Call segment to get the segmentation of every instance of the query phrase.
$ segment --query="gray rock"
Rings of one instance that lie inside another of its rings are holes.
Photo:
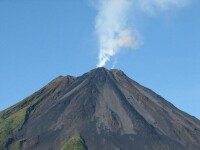
[[[30,107],[26,113],[26,118],[20,130],[12,136],[12,141],[7,144],[8,149],[17,142],[20,142],[20,146],[22,150],[57,150],[71,137],[75,135],[80,135],[84,140],[89,150],[200,150],[200,121],[194,117],[187,114],[178,109],[160,96],[127,77],[121,70],[108,70],[104,68],[97,68],[77,78],[68,76],[66,77],[59,77],[45,87],[17,105],[12,109],[20,109],[26,106],[36,97],[41,98],[34,106]]]

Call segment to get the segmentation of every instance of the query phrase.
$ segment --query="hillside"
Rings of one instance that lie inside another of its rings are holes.
[[[200,150],[200,121],[186,113],[178,109],[163,98],[149,89],[142,86],[128,77],[121,70],[108,70],[104,68],[97,68],[86,73],[79,77],[65,76],[67,77],[60,76],[41,89],[12,107],[0,112],[0,149],[19,150],[35,149],[40,150],[102,150],[193,150]]]

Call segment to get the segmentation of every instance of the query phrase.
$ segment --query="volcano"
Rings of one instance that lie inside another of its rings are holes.
[[[44,87],[30,96],[13,106],[1,112],[0,113],[0,149],[17,150],[107,150],[200,150],[200,121],[194,117],[178,109],[159,95],[129,78],[121,71],[116,69],[108,70],[104,68],[97,68],[78,77],[66,76],[59,76]]]

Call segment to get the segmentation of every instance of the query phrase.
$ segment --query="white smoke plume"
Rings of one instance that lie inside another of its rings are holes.
[[[109,61],[111,57],[118,53],[121,48],[135,48],[140,45],[140,40],[137,32],[134,30],[129,29],[127,25],[128,18],[129,16],[128,15],[131,9],[132,5],[132,1],[128,0],[100,0],[99,3],[99,11],[96,22],[96,31],[99,41],[99,50],[100,48],[99,57],[99,62],[97,66],[97,67],[101,67],[105,65],[107,61]]]
[[[95,27],[99,42],[99,61],[96,67],[100,67],[105,66],[112,56],[114,56],[120,51],[125,48],[135,49],[139,47],[143,42],[142,43],[141,37],[138,31],[137,30],[132,28],[128,23],[129,19],[129,15],[134,16],[134,11],[131,9],[138,8],[136,9],[141,11],[139,12],[154,13],[163,10],[168,10],[169,8],[176,7],[182,7],[189,3],[192,0],[98,0],[98,14],[96,18],[96,27]]]

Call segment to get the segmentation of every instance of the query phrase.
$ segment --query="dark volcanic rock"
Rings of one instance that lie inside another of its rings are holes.
[[[60,77],[56,79],[42,89],[23,101],[8,110],[1,112],[1,117],[5,118],[12,114],[17,112],[21,109],[27,107],[24,121],[19,130],[12,133],[7,141],[6,148],[11,149],[16,143],[23,150],[31,149],[44,150],[58,150],[64,145],[66,141],[75,135],[81,136],[89,150],[200,150],[200,121],[197,119],[181,111],[152,91],[144,87],[127,77],[122,71],[116,70],[108,70],[104,68],[97,68],[81,76],[76,78],[68,76],[66,77]]]

